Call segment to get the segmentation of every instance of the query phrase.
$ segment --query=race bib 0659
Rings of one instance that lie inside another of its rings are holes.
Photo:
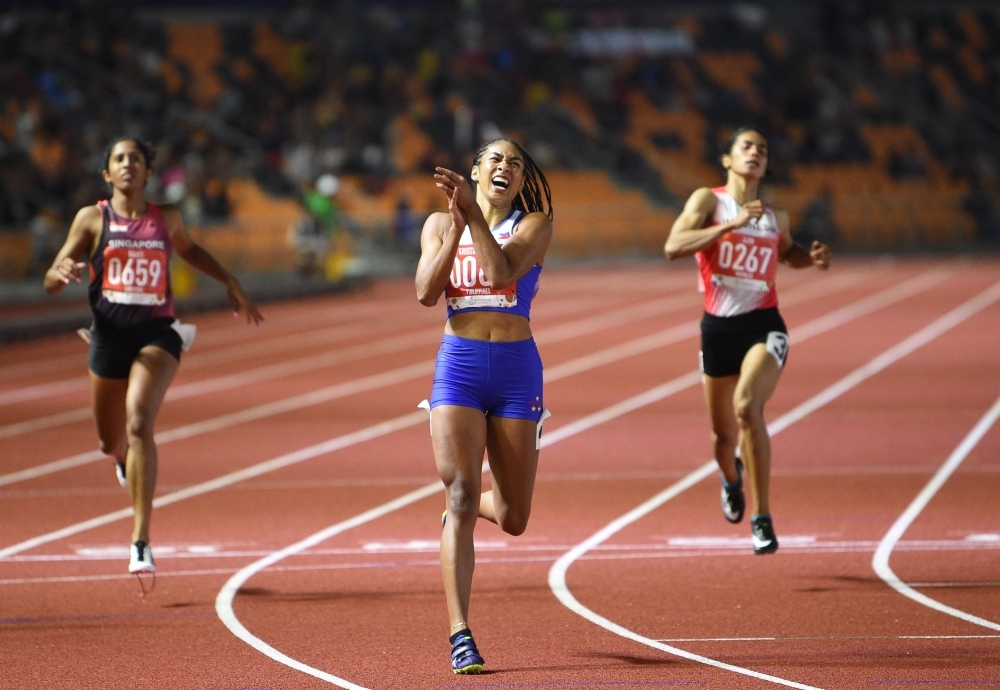
[[[132,249],[107,247],[104,252],[104,274],[102,286],[102,295],[112,303],[155,306],[164,303],[166,299],[167,269],[167,255],[165,251],[154,249]]]

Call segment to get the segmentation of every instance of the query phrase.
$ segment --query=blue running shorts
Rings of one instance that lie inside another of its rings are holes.
[[[445,334],[437,358],[430,402],[431,409],[441,405],[451,405],[475,408],[488,415],[538,421],[543,411],[542,385],[543,381],[542,364],[534,339],[509,342],[480,341]]]

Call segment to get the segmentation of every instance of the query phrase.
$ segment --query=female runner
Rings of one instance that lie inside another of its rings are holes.
[[[695,254],[700,271],[700,289],[705,292],[705,312],[701,325],[701,360],[705,395],[710,416],[715,457],[723,474],[722,509],[727,520],[736,524],[742,520],[745,504],[742,485],[742,466],[744,462],[755,494],[751,527],[754,550],[757,554],[773,553],[779,547],[770,514],[769,485],[771,458],[770,442],[762,409],[774,392],[790,347],[786,327],[778,311],[775,283],[778,261],[795,268],[829,268],[831,253],[827,246],[815,241],[808,251],[790,237],[788,214],[775,211],[758,199],[759,185],[766,172],[768,157],[767,141],[755,128],[743,127],[734,132],[721,162],[728,172],[726,187],[698,189],[691,195],[672,228],[664,249],[669,260]]]
[[[421,234],[421,255],[415,279],[418,300],[425,306],[435,306],[443,292],[446,298],[448,319],[437,360],[430,405],[432,443],[438,472],[445,485],[447,502],[441,546],[441,565],[451,627],[452,669],[457,674],[482,672],[484,662],[469,631],[468,614],[474,563],[473,531],[478,517],[486,518],[511,535],[523,534],[528,521],[535,478],[543,415],[542,364],[529,327],[529,310],[552,233],[552,208],[549,187],[542,172],[519,144],[505,137],[483,145],[474,156],[470,186],[460,174],[437,167],[436,185],[447,194],[449,212],[429,215]],[[481,494],[483,454],[488,451],[493,490]]]
[[[167,389],[179,365],[184,327],[175,321],[168,268],[172,249],[194,267],[225,284],[235,312],[244,312],[248,323],[263,320],[234,277],[227,273],[211,255],[191,239],[176,208],[146,202],[145,186],[152,173],[153,152],[145,143],[128,137],[115,140],[106,152],[102,176],[112,189],[111,199],[80,209],[71,226],[65,243],[44,278],[44,287],[49,294],[59,293],[70,281],[80,282],[86,256],[90,264],[89,297],[94,319],[90,334],[89,364],[93,409],[101,450],[115,459],[119,480],[130,492],[135,515],[128,572],[156,572],[149,544],[149,528],[157,471],[157,452],[154,442],[154,421]]]

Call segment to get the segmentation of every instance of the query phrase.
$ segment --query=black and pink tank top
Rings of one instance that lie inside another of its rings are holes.
[[[157,318],[174,316],[173,301],[169,278],[169,263],[172,251],[172,245],[162,211],[158,206],[150,203],[144,216],[136,219],[127,219],[118,215],[106,199],[98,203],[103,219],[100,241],[90,260],[90,273],[89,298],[93,313],[116,325],[128,325]]]

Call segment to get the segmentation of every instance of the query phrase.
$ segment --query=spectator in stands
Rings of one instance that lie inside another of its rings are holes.
[[[330,252],[332,238],[338,232],[339,212],[334,196],[338,193],[340,183],[336,175],[324,174],[318,178],[312,188],[306,190],[303,196],[303,205],[306,212],[291,229],[290,241],[296,252],[296,265],[300,275],[309,276],[324,273]]]

